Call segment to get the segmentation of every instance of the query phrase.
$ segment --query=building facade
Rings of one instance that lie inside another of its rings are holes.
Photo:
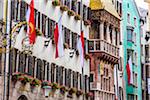
[[[146,57],[147,53],[146,53],[145,49],[147,46],[146,33],[147,35],[146,31],[147,33],[147,22],[148,14],[148,10],[142,8],[138,8],[140,13],[140,18],[141,16],[140,23],[141,27],[140,28],[141,44],[141,71],[142,85],[142,96],[143,98],[141,99],[146,100],[146,89],[147,91],[146,86],[146,68],[145,63],[147,62],[145,62],[147,58]]]
[[[56,1],[46,0],[34,0],[34,18],[36,30],[36,41],[33,46],[29,44],[29,38],[27,34],[26,23],[23,22],[26,20],[26,13],[29,7],[31,0],[20,0],[22,1],[14,0],[8,0],[8,16],[10,27],[7,32],[10,31],[13,38],[10,38],[10,42],[7,42],[7,46],[11,45],[12,47],[8,49],[8,52],[6,53],[8,56],[7,60],[3,59],[1,64],[2,71],[1,69],[2,75],[6,65],[6,73],[8,77],[5,77],[6,82],[4,82],[4,77],[0,76],[1,80],[0,81],[0,87],[3,88],[0,92],[1,96],[0,100],[4,97],[13,100],[63,100],[61,99],[68,100],[73,100],[90,99],[89,86],[89,77],[90,73],[89,66],[88,47],[89,31],[89,14],[90,12],[89,5],[85,0],[81,3],[80,1],[74,0],[69,0],[71,1],[65,0]],[[55,24],[58,23],[60,18],[62,19],[62,30],[64,45],[64,56],[59,58],[55,58],[55,53],[56,45],[55,47],[54,34]],[[81,24],[80,19],[83,18],[82,25],[82,29],[84,33],[85,51],[84,65],[82,70],[80,63],[80,57],[76,47],[78,38],[80,37],[81,29]],[[0,53],[5,55],[5,52]],[[82,11],[81,6],[83,9]]]
[[[123,40],[124,58],[124,72],[123,72],[125,84],[126,95],[126,99],[129,100],[142,100],[142,88],[141,83],[142,85],[141,74],[141,55],[140,46],[141,48],[140,41],[140,17],[136,4],[134,0],[123,0],[123,17],[123,22],[122,26],[123,30]],[[129,85],[128,83],[127,74],[126,66],[128,61],[131,56],[132,60],[132,71],[133,75],[131,74],[133,77],[133,84]]]
[[[119,63],[119,52],[120,32],[120,17],[117,12],[111,0],[101,0],[93,1],[91,0],[90,4],[91,10],[91,19],[92,21],[90,34],[89,39],[89,53],[91,58],[90,65],[90,79],[91,77],[90,84],[90,90],[93,92],[94,96],[93,100],[113,100],[118,97],[115,95],[116,89],[115,91],[114,76],[114,69],[115,65]]]

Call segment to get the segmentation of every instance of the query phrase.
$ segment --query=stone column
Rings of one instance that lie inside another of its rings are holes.
[[[112,44],[115,45],[115,40],[116,42],[115,35],[116,35],[115,32],[115,27],[112,27]]]
[[[103,40],[104,38],[104,22],[100,22],[100,27],[99,25],[100,31],[99,29],[100,33],[99,31],[100,35],[100,39]]]
[[[109,28],[110,24],[108,22],[107,25],[106,31],[107,37],[107,42],[110,43],[110,29]]]

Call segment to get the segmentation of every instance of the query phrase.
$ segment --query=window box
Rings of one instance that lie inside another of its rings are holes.
[[[93,96],[93,93],[91,92],[87,92],[89,93],[85,93],[86,98],[88,98]]]
[[[56,83],[52,83],[51,85],[52,87],[53,92],[54,91],[59,88],[58,84]]]
[[[37,79],[33,79],[31,83],[29,84],[33,87],[35,87],[40,85],[41,83],[41,81]]]
[[[65,86],[61,86],[60,89],[60,93],[63,95],[65,95],[65,92],[68,91],[66,87]]]
[[[36,33],[36,36],[42,36],[43,33],[38,29],[35,29]]]
[[[87,25],[91,25],[91,24],[90,20],[84,20],[84,25],[89,26]]]
[[[55,6],[59,6],[60,4],[59,0],[54,0],[53,2],[52,0],[52,5]]]
[[[18,72],[16,74],[15,72],[12,76],[12,80],[15,84],[17,82],[22,74]]]
[[[21,83],[24,85],[27,83],[30,83],[32,81],[32,77],[26,75],[22,75],[20,78]]]
[[[76,19],[74,20],[80,20],[81,18],[81,16],[77,14],[76,14],[74,18]]]
[[[76,96],[79,97],[83,94],[83,91],[81,90],[77,90],[76,92]]]
[[[87,60],[90,59],[90,55],[89,54],[85,54],[84,58]]]
[[[71,95],[75,93],[76,93],[76,89],[74,88],[69,88],[71,89],[67,92]]]
[[[69,12],[67,12],[69,16],[74,16],[74,11],[70,10],[67,11]]]
[[[66,6],[60,6],[60,10],[63,11],[67,11],[68,9],[68,7]]]

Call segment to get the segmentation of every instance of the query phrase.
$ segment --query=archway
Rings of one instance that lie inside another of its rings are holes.
[[[25,95],[21,95],[17,100],[28,100],[26,96]]]

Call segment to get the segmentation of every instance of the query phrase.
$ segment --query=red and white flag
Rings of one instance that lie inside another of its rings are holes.
[[[30,2],[29,8],[26,15],[26,20],[28,23],[28,27],[29,25],[27,32],[29,36],[30,44],[34,44],[35,43],[36,35],[35,28],[34,15],[34,0],[31,0],[31,4]]]
[[[133,78],[132,65],[132,60],[131,55],[127,63],[126,68],[127,72],[128,82],[129,86],[131,84],[133,84]]]
[[[79,51],[80,61],[81,67],[85,66],[84,65],[84,36],[83,31],[81,31],[81,35],[78,40],[77,45],[78,53]]]
[[[55,58],[64,56],[64,50],[63,41],[63,37],[62,33],[63,35],[62,30],[62,25],[61,20],[62,16],[58,22],[57,24],[56,22],[56,26],[54,32],[54,36],[56,47],[56,51]]]

